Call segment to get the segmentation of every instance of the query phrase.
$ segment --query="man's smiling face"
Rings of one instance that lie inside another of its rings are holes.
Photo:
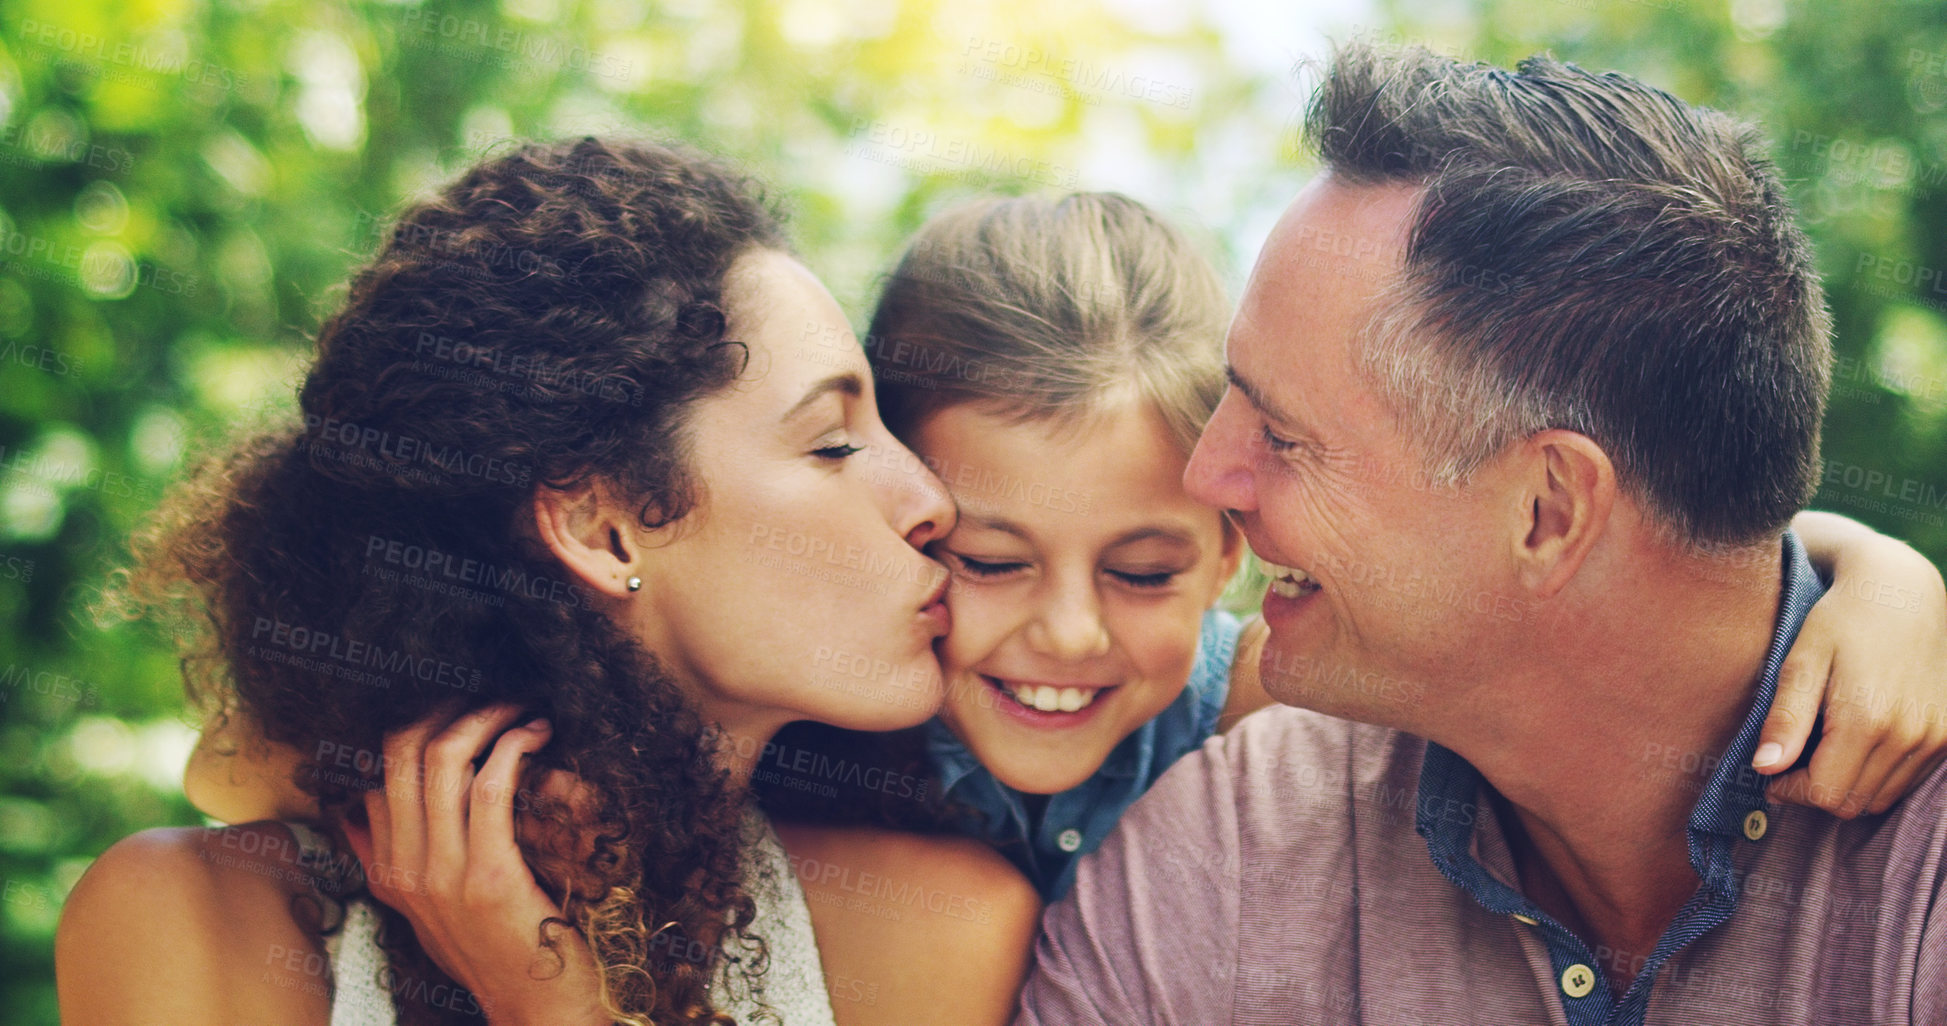
[[[1263,608],[1270,636],[1261,665],[1265,687],[1280,702],[1411,730],[1442,680],[1465,680],[1468,664],[1484,659],[1493,629],[1506,627],[1508,556],[1502,540],[1516,510],[1496,510],[1491,467],[1463,489],[1430,487],[1419,442],[1405,433],[1358,364],[1364,325],[1399,267],[1417,189],[1342,184],[1325,175],[1305,189],[1277,225],[1259,258],[1227,340],[1232,383],[1202,437],[1184,477],[1192,496],[1233,511],[1251,546],[1275,578]]]

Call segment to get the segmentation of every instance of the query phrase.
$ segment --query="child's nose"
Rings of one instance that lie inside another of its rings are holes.
[[[1048,655],[1067,661],[1075,661],[1107,654],[1112,643],[1092,591],[1086,597],[1072,594],[1053,596],[1039,611],[1029,630],[1029,642]]]

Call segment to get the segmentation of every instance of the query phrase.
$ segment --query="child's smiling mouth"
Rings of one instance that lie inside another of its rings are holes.
[[[992,687],[1009,697],[1016,706],[1046,714],[1074,714],[1090,707],[1102,696],[1115,689],[1117,685],[1061,685],[1008,680],[981,673],[982,679]]]

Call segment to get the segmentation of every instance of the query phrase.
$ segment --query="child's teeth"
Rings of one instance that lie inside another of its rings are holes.
[[[1087,707],[1099,696],[1101,689],[1089,688],[1062,688],[1025,684],[1006,686],[1009,693],[1022,705],[1045,712],[1074,712]]]

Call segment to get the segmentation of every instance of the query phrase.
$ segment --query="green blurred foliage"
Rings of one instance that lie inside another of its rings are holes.
[[[151,630],[94,624],[86,609],[166,483],[240,421],[289,413],[309,338],[351,267],[375,248],[392,211],[506,140],[595,133],[690,139],[741,162],[780,191],[802,254],[861,321],[874,283],[904,236],[943,201],[972,191],[1095,188],[1140,164],[1145,198],[1193,225],[1227,258],[1233,281],[1299,177],[1285,159],[1301,96],[1288,78],[1238,63],[1212,20],[1151,5],[950,4],[934,0],[674,0],[443,0],[420,4],[277,0],[0,0],[0,783],[0,1023],[54,1023],[51,942],[62,899],[90,859],[118,837],[148,826],[199,822],[175,779],[192,736],[172,652]],[[1513,0],[1389,11],[1384,23],[1445,48],[1504,62],[1537,49],[1641,75],[1682,95],[1763,120],[1825,260],[1842,358],[1827,435],[1834,475],[1818,504],[1857,516],[1947,561],[1947,285],[1922,270],[1946,268],[1947,3],[1824,6],[1768,0],[1557,3]]]
[[[0,615],[0,1022],[54,1023],[51,945],[62,899],[91,858],[118,838],[143,827],[201,822],[181,796],[179,773],[193,734],[172,652],[151,629],[94,624],[87,609],[165,484],[240,422],[290,414],[310,334],[400,206],[511,139],[603,134],[691,140],[740,162],[779,191],[800,250],[861,320],[873,281],[902,240],[939,201],[975,191],[1080,188],[1083,141],[1108,128],[1162,179],[1188,189],[1205,131],[1232,130],[1267,83],[1233,72],[1201,20],[1142,26],[1095,7],[1052,10],[1016,1],[970,10],[933,2],[640,3],[636,0],[386,3],[9,0],[0,4]]]

